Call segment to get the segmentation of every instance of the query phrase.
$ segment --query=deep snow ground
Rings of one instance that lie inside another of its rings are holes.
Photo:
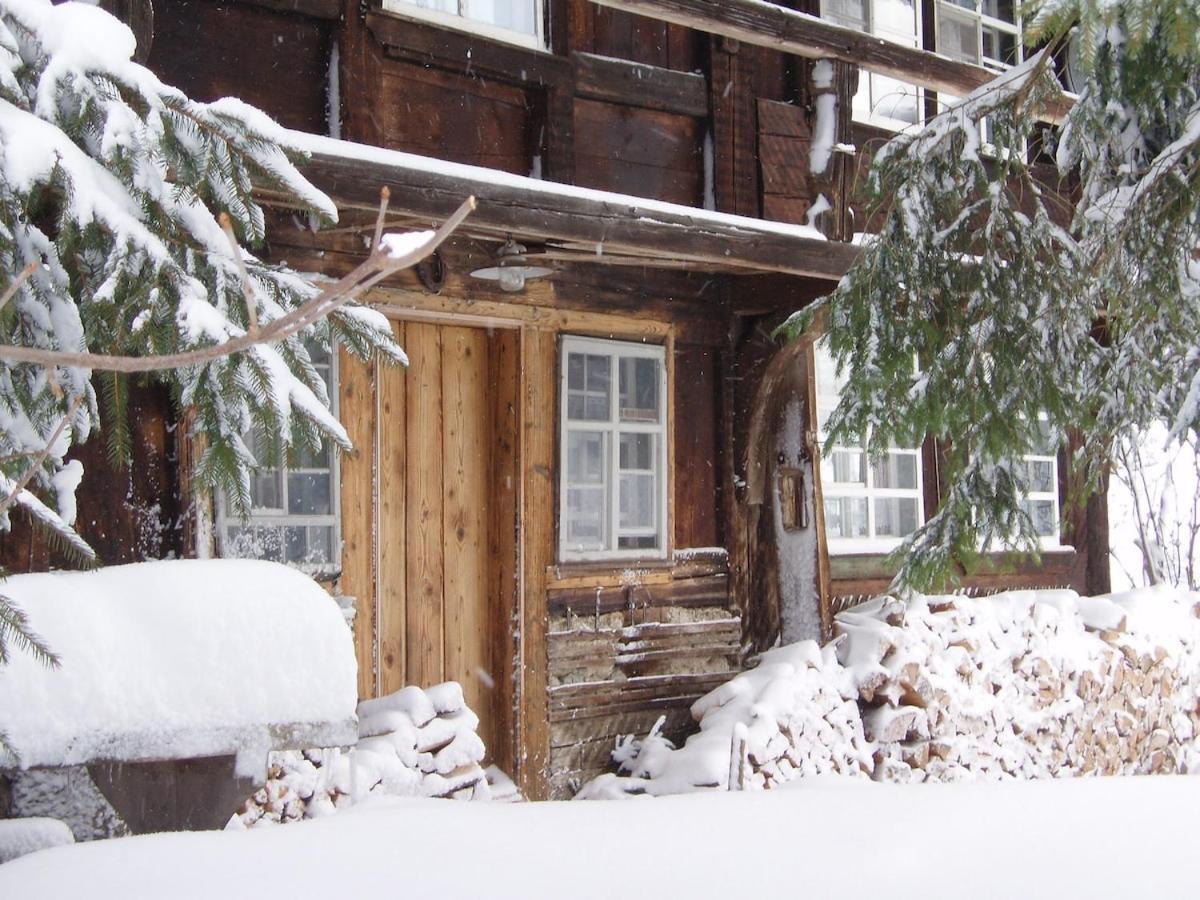
[[[497,804],[418,800],[373,802],[328,818],[254,831],[168,834],[110,840],[41,851],[0,867],[0,898],[318,898],[418,897],[423,898],[635,897],[984,898],[1195,897],[1200,883],[1200,777],[1154,777],[911,786],[819,779],[782,791],[690,795],[616,802]]]

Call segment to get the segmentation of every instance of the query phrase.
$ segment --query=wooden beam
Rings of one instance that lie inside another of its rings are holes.
[[[812,59],[835,59],[933,90],[962,96],[991,81],[997,74],[981,66],[954,60],[935,52],[904,46],[800,12],[758,0],[589,0],[595,4],[676,24],[758,46]],[[1049,121],[1060,121],[1071,102],[1064,96],[1061,103],[1045,112]]]
[[[278,12],[293,13],[314,18],[329,20],[337,20],[341,18],[343,4],[338,0],[239,0],[244,4],[258,6],[273,10]]]
[[[776,272],[832,280],[839,280],[860,252],[856,246],[808,237],[751,220],[737,223],[682,206],[669,207],[623,195],[595,191],[585,195],[544,189],[540,182],[530,180],[528,186],[513,183],[513,176],[498,177],[490,170],[461,166],[406,165],[403,153],[387,163],[316,151],[302,167],[304,174],[342,208],[377,211],[381,186],[388,185],[391,191],[391,210],[431,221],[443,220],[468,196],[476,196],[478,203],[465,231],[498,238],[510,234],[525,240],[574,241],[603,250],[678,259],[683,262],[741,268],[749,272]],[[272,200],[270,191],[262,191],[266,203]]]
[[[574,69],[576,94],[587,98],[701,118],[708,116],[707,84],[704,76],[696,73],[677,71],[655,66],[576,51],[571,56]]]

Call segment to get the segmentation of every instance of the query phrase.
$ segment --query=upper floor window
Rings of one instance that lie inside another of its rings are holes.
[[[262,465],[250,478],[251,511],[245,521],[233,514],[228,498],[222,494],[217,497],[216,521],[219,553],[224,557],[263,559],[287,563],[314,573],[336,569],[340,561],[339,494],[337,459],[330,442],[325,440],[319,452],[298,452],[292,460],[268,463],[266,442],[257,430],[247,436],[248,446]],[[336,367],[330,353],[315,345],[309,345],[310,358],[336,401]]]
[[[822,0],[821,15],[834,23],[878,36],[890,42],[920,48],[921,20],[920,0]],[[856,119],[893,128],[904,128],[921,120],[921,90],[914,85],[886,76],[861,70],[858,89],[853,100],[853,114]]]
[[[544,0],[383,0],[384,8],[392,12],[429,21],[436,24],[477,33],[483,36],[535,48],[544,48],[546,44],[544,30]]]
[[[1022,61],[1022,47],[1020,37],[1021,22],[1017,12],[1016,0],[937,0],[936,39],[939,52],[956,59],[1001,71]]]
[[[666,465],[666,382],[665,355],[663,346],[565,336],[561,341],[560,374],[560,486],[559,545],[562,560],[575,560],[629,557],[663,557],[666,553],[667,492]]]
[[[878,461],[870,462],[863,446],[846,445],[829,448],[822,460],[821,473],[826,534],[831,552],[889,552],[923,523],[922,461],[920,448],[889,447]],[[822,342],[815,347],[818,433],[823,446],[826,435],[826,423],[838,403],[845,379],[838,376],[836,361]]]

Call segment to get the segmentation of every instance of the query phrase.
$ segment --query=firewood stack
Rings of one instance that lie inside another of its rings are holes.
[[[463,799],[491,799],[488,777],[481,766],[486,750],[476,731],[479,717],[466,705],[460,684],[449,682],[423,690],[412,685],[384,697],[359,703],[359,739],[357,746],[347,751],[335,749],[273,753],[267,782],[249,798],[235,817],[232,827],[245,827],[317,817],[374,794],[408,797],[433,797]]]
[[[988,598],[920,598],[906,604],[886,599],[838,616],[836,624],[839,658],[851,666],[858,686],[866,736],[875,743],[875,779],[894,781],[940,781],[1189,772],[1196,766],[1200,661],[1196,653],[1200,624],[1194,612],[1196,597],[1165,591],[1139,592],[1121,599],[1081,598],[1070,592],[1015,592]]]
[[[627,776],[604,775],[583,787],[580,798],[676,793],[700,789],[761,789],[818,773],[868,774],[876,780],[910,782],[1200,772],[1200,595],[1163,588],[1095,598],[1080,597],[1070,591],[1018,591],[975,599],[957,596],[921,597],[906,602],[884,597],[837,615],[834,641],[822,649],[807,641],[763,654],[759,664],[704,696],[691,707],[700,730],[677,750],[654,736],[622,743],[614,757]]]

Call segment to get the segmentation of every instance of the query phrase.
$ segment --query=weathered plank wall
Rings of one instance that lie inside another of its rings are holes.
[[[613,577],[563,577],[552,581],[548,593],[549,632],[547,636],[549,691],[550,770],[549,789],[551,797],[568,797],[585,781],[611,768],[611,755],[618,737],[628,734],[646,735],[661,715],[665,720],[660,733],[678,740],[693,726],[688,708],[697,698],[726,680],[741,667],[742,620],[731,607],[727,562],[724,552],[692,553],[672,567],[631,572]]]
[[[194,99],[207,102],[231,95],[262,108],[284,126],[317,133],[327,133],[327,90],[333,22],[292,12],[279,12],[256,5],[225,0],[168,0],[154,3],[154,37],[147,65],[165,82],[178,87]]]

